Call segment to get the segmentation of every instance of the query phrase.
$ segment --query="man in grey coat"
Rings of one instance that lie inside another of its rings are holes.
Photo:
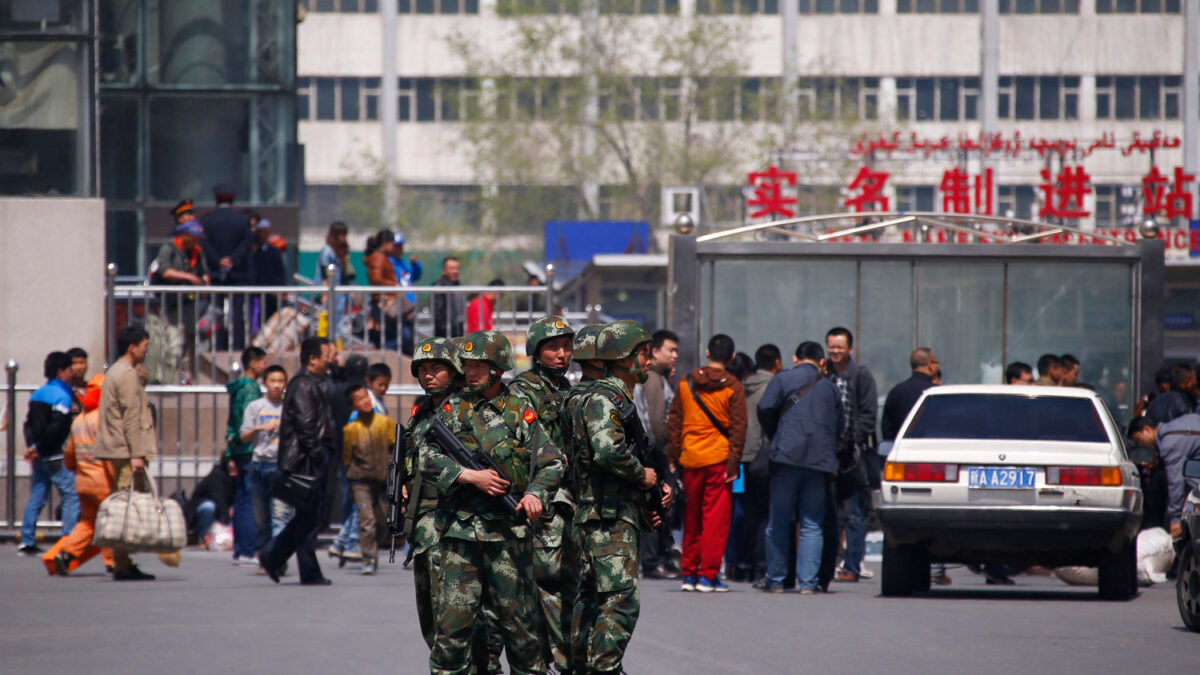
[[[774,593],[782,592],[789,565],[788,554],[794,514],[799,513],[800,535],[795,562],[798,588],[802,594],[812,594],[817,588],[823,542],[822,524],[826,510],[827,483],[836,476],[838,469],[837,452],[839,433],[843,425],[841,398],[836,386],[822,375],[825,363],[824,349],[818,343],[807,341],[799,344],[794,357],[796,367],[776,375],[768,385],[757,407],[757,415],[764,433],[772,438],[770,446],[770,514],[767,530],[767,575],[761,590]]]
[[[1181,518],[1182,510],[1189,492],[1200,485],[1200,481],[1186,478],[1183,474],[1184,464],[1190,459],[1200,459],[1200,414],[1190,413],[1176,418],[1169,422],[1159,425],[1157,429],[1157,443],[1160,456],[1165,466],[1168,484],[1168,500],[1166,520],[1172,537],[1182,536]]]

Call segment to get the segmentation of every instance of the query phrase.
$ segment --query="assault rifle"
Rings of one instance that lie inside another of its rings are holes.
[[[673,541],[668,516],[668,510],[662,503],[669,474],[668,462],[664,453],[657,447],[653,437],[646,433],[636,409],[633,403],[629,403],[621,409],[621,419],[625,434],[634,455],[644,467],[654,470],[657,475],[657,482],[648,492],[649,509],[661,520],[658,530],[666,532],[669,539]]]
[[[504,471],[491,456],[481,452],[473,452],[464,445],[444,423],[440,418],[435,415],[426,434],[426,440],[440,448],[447,457],[464,468],[479,471],[493,470],[511,485],[511,481]],[[528,523],[535,538],[544,545],[544,541],[524,512],[518,509],[519,500],[507,492],[498,498],[505,510],[519,523]]]
[[[404,458],[404,428],[397,423],[395,430],[395,439],[392,457],[388,465],[386,488],[386,498],[388,506],[387,525],[390,540],[389,563],[395,563],[395,548],[397,536],[403,532],[403,525],[401,521],[403,486],[407,484],[406,470]]]

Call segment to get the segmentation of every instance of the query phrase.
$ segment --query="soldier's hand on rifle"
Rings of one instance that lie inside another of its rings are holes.
[[[543,506],[541,500],[536,496],[532,494],[527,494],[523,496],[518,505],[518,511],[523,511],[527,516],[530,522],[534,522],[539,519],[543,511]]]
[[[648,490],[654,487],[658,481],[658,476],[655,470],[645,466],[643,478],[641,485],[641,489]]]
[[[664,482],[663,489],[662,507],[665,509],[670,507],[673,502],[673,491],[670,485]]]
[[[646,516],[650,522],[651,526],[651,529],[656,531],[662,526],[662,519],[656,512],[646,509]]]
[[[463,469],[456,482],[469,484],[489,495],[496,496],[504,494],[510,482],[500,477],[494,470],[479,470]]]

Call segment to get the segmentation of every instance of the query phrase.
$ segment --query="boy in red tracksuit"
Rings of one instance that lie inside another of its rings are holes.
[[[683,591],[718,592],[728,591],[728,586],[718,577],[729,534],[732,506],[731,483],[738,478],[747,425],[745,395],[741,383],[726,370],[735,353],[733,340],[728,335],[718,334],[709,341],[706,354],[709,364],[695,370],[680,382],[668,414],[668,452],[673,461],[682,467],[683,488],[686,496],[682,568]]]
[[[50,575],[67,575],[99,553],[107,570],[113,569],[113,554],[111,549],[102,549],[91,544],[94,533],[96,515],[100,504],[110,493],[109,484],[103,464],[95,459],[92,454],[99,425],[99,403],[104,374],[96,374],[87,384],[81,402],[84,412],[74,420],[64,454],[64,465],[76,474],[76,490],[78,494],[80,509],[79,519],[69,534],[59,539],[41,559]]]

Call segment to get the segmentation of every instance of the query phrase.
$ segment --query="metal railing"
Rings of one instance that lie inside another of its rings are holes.
[[[146,366],[153,384],[224,383],[245,346],[261,347],[281,363],[297,352],[300,340],[311,335],[335,338],[341,350],[393,354],[393,366],[399,366],[417,342],[432,335],[457,336],[479,326],[506,332],[518,347],[529,324],[555,306],[552,265],[547,268],[549,282],[546,286],[335,286],[336,270],[331,265],[323,285],[277,286],[190,286],[117,283],[117,267],[109,264],[106,291],[106,309],[109,329],[107,351],[108,363],[116,359],[115,335],[120,326],[141,321],[152,337]],[[412,377],[402,367],[393,377],[401,383]]]

